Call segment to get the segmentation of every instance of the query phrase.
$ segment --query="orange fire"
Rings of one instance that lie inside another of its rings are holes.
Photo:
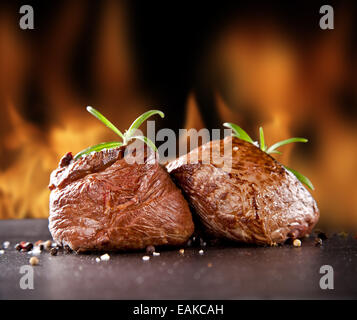
[[[107,135],[105,128],[99,124],[93,126],[91,121],[69,121],[63,126],[54,126],[46,136],[40,129],[24,120],[19,114],[13,105],[9,105],[7,109],[9,132],[2,138],[2,144],[6,151],[4,154],[9,156],[10,162],[7,169],[0,172],[0,206],[1,218],[48,217],[48,202],[49,192],[47,187],[50,173],[56,166],[61,156],[70,150],[80,150],[90,142],[103,138]]]
[[[51,37],[43,39],[42,52],[34,52],[33,47],[25,39],[23,31],[16,27],[10,14],[0,12],[0,103],[2,114],[0,121],[0,218],[48,217],[48,186],[50,172],[57,167],[60,157],[68,151],[77,152],[90,145],[115,139],[112,132],[84,111],[85,105],[90,104],[99,109],[121,128],[127,128],[133,119],[153,103],[150,97],[145,97],[137,87],[137,81],[126,32],[125,11],[118,2],[107,1],[98,18],[99,26],[96,34],[90,72],[93,78],[94,88],[90,99],[77,93],[68,72],[71,49],[78,39],[85,20],[83,14],[86,2],[70,3],[62,8],[53,24],[49,25]],[[300,134],[310,140],[309,145],[289,146],[284,147],[282,156],[277,156],[278,160],[309,177],[317,189],[312,192],[318,203],[321,213],[321,224],[352,228],[357,229],[357,174],[355,168],[357,161],[357,125],[351,122],[340,111],[338,102],[333,98],[334,89],[357,83],[355,78],[349,78],[351,64],[345,59],[349,36],[348,17],[339,17],[340,25],[332,32],[323,32],[313,43],[297,45],[272,23],[261,25],[247,20],[225,28],[203,60],[207,61],[205,70],[211,75],[219,117],[222,123],[227,121],[236,123],[247,130],[250,135],[257,140],[259,126],[263,126],[268,144]],[[28,119],[25,108],[25,79],[35,71],[39,86],[45,97],[44,108],[48,113],[44,124]],[[185,127],[198,129],[206,127],[192,91],[185,106],[177,112],[186,112]],[[215,81],[217,72],[224,75],[225,92],[219,91],[220,86]]]

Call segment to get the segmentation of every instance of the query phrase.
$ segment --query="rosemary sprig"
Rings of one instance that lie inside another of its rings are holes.
[[[90,106],[87,106],[87,111],[97,118],[99,120],[104,124],[118,135],[124,140],[125,140],[125,138],[121,131],[117,128],[104,116],[98,111]]]
[[[233,130],[235,136],[243,140],[251,143],[254,144],[254,142],[248,134],[241,128],[237,125],[232,123],[225,123],[222,125]]]
[[[122,146],[124,144],[121,142],[105,142],[87,148],[76,154],[74,158],[75,160],[79,158],[84,155],[88,154],[95,151],[99,151],[103,149],[109,149]]]
[[[285,166],[284,165],[285,169],[286,169],[294,174],[298,179],[300,181],[306,185],[312,190],[314,190],[314,187],[310,180],[305,176],[295,170]]]
[[[304,138],[298,138],[294,137],[296,138],[292,138],[281,141],[276,143],[267,149],[267,153],[275,153],[273,152],[277,150],[276,149],[284,145],[295,142],[301,142],[305,143],[309,141],[308,140]]]
[[[301,138],[295,137],[280,141],[276,143],[269,147],[266,145],[264,135],[263,129],[261,126],[259,129],[260,142],[259,145],[260,149],[268,154],[273,154],[271,153],[280,154],[282,153],[276,149],[284,145],[295,142],[303,142],[305,143],[309,141],[305,138]],[[243,140],[251,143],[255,145],[254,141],[244,130],[237,125],[232,123],[225,123],[222,125],[233,130],[233,136],[234,136]],[[284,166],[288,170],[294,174],[298,180],[307,186],[312,190],[314,190],[314,186],[308,178],[295,170]]]
[[[128,130],[126,130],[124,134],[117,128],[104,116],[98,111],[92,107],[88,106],[87,111],[93,115],[105,125],[117,134],[123,141],[121,142],[104,142],[87,148],[81,151],[75,155],[74,159],[77,160],[82,156],[88,154],[92,152],[96,152],[105,149],[109,149],[117,147],[128,144],[131,140],[136,139],[140,140],[147,144],[151,148],[155,151],[157,151],[155,144],[148,138],[144,136],[134,136],[135,132],[141,125],[144,122],[153,115],[158,114],[164,119],[164,113],[158,110],[151,110],[143,114],[136,119],[131,125]]]
[[[260,138],[260,147],[262,151],[266,151],[266,147],[265,142],[263,128],[261,127],[259,128]]]
[[[157,151],[157,149],[155,145],[150,139],[145,136],[134,136],[130,138],[133,139],[137,139],[143,141],[145,143],[151,148],[156,151]]]
[[[146,112],[137,118],[131,125],[128,130],[125,134],[125,138],[128,139],[132,138],[132,136],[135,132],[141,125],[144,122],[153,115],[158,114],[162,117],[160,118],[164,118],[164,113],[158,110],[151,110]]]

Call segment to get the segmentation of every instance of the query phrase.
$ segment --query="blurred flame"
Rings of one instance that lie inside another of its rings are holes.
[[[69,151],[76,153],[90,145],[118,139],[109,129],[85,111],[86,102],[75,90],[68,71],[73,53],[72,49],[78,40],[85,21],[84,16],[87,6],[86,2],[66,3],[56,14],[56,19],[47,25],[51,36],[41,39],[41,45],[34,47],[40,51],[33,52],[32,44],[27,39],[30,34],[23,31],[13,23],[16,19],[11,11],[3,10],[0,15],[0,103],[2,114],[0,121],[0,219],[33,217],[44,218],[48,216],[49,191],[48,184],[51,171],[57,167],[60,158]],[[127,127],[130,123],[145,107],[134,87],[134,76],[126,36],[126,24],[123,3],[108,1],[103,4],[98,20],[99,27],[94,34],[94,55],[90,60],[92,70],[95,76],[93,80],[95,88],[90,102],[121,128]],[[40,88],[44,101],[30,101],[30,107],[39,103],[42,110],[47,113],[44,123],[36,124],[25,117],[24,97],[26,93],[25,81],[30,77]],[[127,108],[126,112],[117,112],[118,107]]]
[[[292,136],[297,128],[309,123],[315,132],[311,144],[315,151],[312,158],[307,154],[294,157],[294,145],[284,147],[282,156],[276,156],[279,161],[294,168],[309,177],[317,188],[313,193],[321,210],[321,222],[328,224],[345,225],[357,228],[357,172],[355,168],[357,161],[357,128],[355,124],[349,124],[339,111],[339,105],[333,98],[334,89],[344,87],[357,78],[348,79],[351,63],[345,58],[349,40],[348,15],[338,17],[339,27],[332,32],[322,32],[313,43],[298,44],[272,23],[257,23],[247,20],[227,27],[222,33],[219,41],[212,46],[212,57],[207,68],[223,71],[226,89],[224,96],[216,87],[215,97],[219,115],[222,120],[236,123],[246,129],[251,136],[257,139],[259,126],[263,126],[268,145]],[[0,11],[0,104],[3,115],[0,119],[0,218],[48,217],[48,192],[47,186],[50,173],[56,167],[61,156],[69,151],[77,152],[90,145],[115,139],[110,131],[94,118],[84,112],[84,107],[88,102],[76,92],[70,70],[73,47],[79,39],[85,20],[86,2],[67,2],[56,14],[56,19],[48,26],[50,36],[41,40],[40,51],[36,53],[23,32],[13,22],[13,16]],[[148,105],[138,90],[127,31],[125,10],[121,2],[107,1],[98,16],[90,67],[93,87],[91,103],[96,106],[117,125],[124,129]],[[24,116],[25,79],[32,73],[45,98],[43,109],[50,112],[45,124],[35,124]],[[195,99],[195,92],[191,92],[187,102],[185,127],[200,129],[205,126]]]
[[[8,108],[8,112],[10,123],[10,131],[4,138],[4,144],[8,150],[4,155],[8,153],[15,154],[8,169],[0,173],[0,205],[2,218],[22,218],[30,215],[34,217],[43,217],[48,215],[48,191],[45,187],[48,179],[48,174],[53,164],[56,160],[55,155],[46,145],[46,142],[41,139],[41,135],[38,129],[26,123],[11,104]]]
[[[3,156],[9,155],[11,162],[8,169],[0,172],[0,210],[2,218],[48,217],[48,204],[49,192],[47,187],[51,171],[55,168],[61,156],[70,150],[79,150],[88,145],[88,141],[98,141],[98,137],[106,137],[108,133],[105,127],[98,123],[93,125],[91,119],[67,121],[64,126],[54,126],[48,135],[44,135],[40,129],[24,120],[12,104],[8,104],[7,113],[9,117],[9,131],[3,138],[3,143],[6,150],[7,150]]]

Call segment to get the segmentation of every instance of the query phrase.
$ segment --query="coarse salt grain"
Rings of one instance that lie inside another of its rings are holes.
[[[98,256],[95,260],[98,264],[101,260]]]
[[[3,248],[5,249],[9,248],[10,244],[10,242],[9,241],[5,241],[4,243],[3,241]]]
[[[4,254],[6,252],[4,250],[0,250],[0,255]]]
[[[160,256],[160,253],[158,252],[153,252],[153,256]]]
[[[202,255],[204,254],[204,252],[201,248],[201,250],[199,250],[199,254]]]
[[[33,253],[31,254],[37,255],[41,254],[41,249],[39,247],[35,247],[31,252]]]
[[[150,260],[150,257],[148,256],[143,256],[142,259],[143,261],[147,261]]]
[[[100,258],[102,261],[109,261],[110,260],[110,256],[107,254],[102,255]]]

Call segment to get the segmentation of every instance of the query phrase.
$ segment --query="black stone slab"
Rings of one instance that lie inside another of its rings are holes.
[[[180,255],[177,249],[162,250],[160,257],[153,257],[148,261],[142,261],[143,252],[110,254],[110,261],[97,263],[94,259],[101,254],[78,255],[74,253],[68,254],[61,252],[55,257],[46,252],[39,254],[40,265],[34,267],[34,290],[21,290],[19,282],[23,275],[19,273],[20,267],[27,264],[31,255],[15,251],[14,245],[21,240],[28,241],[46,240],[50,238],[47,226],[47,220],[2,220],[0,224],[0,248],[4,240],[11,241],[10,247],[0,257],[0,299],[252,299],[280,299],[357,299],[357,239],[351,236],[346,238],[336,235],[325,241],[321,247],[316,247],[312,238],[304,239],[300,248],[285,245],[278,247],[251,247],[246,246],[210,247],[204,248],[204,255],[198,254],[199,248],[186,248],[184,255]],[[320,277],[319,270],[322,265],[331,265],[334,270],[334,290],[321,290],[319,284]]]

